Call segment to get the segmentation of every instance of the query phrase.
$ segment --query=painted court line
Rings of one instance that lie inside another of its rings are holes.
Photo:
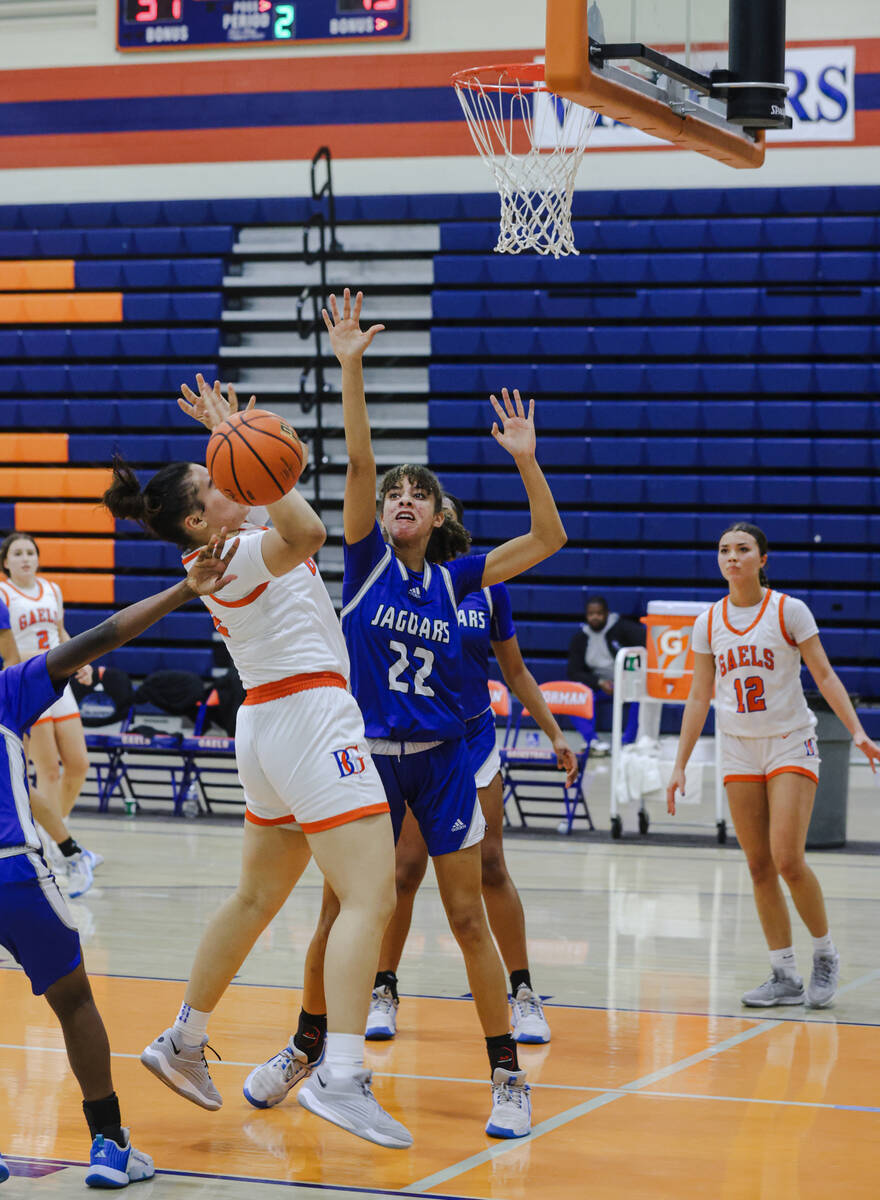
[[[412,1183],[401,1189],[405,1193],[426,1191],[444,1183],[569,1123],[624,1096],[640,1090],[701,1062],[711,1059],[724,1052],[783,1025],[782,1020],[766,1020],[751,1029],[743,1031],[706,1049],[650,1074],[633,1081],[617,1091],[608,1091],[536,1125],[527,1137],[508,1140]],[[874,969],[841,988],[839,992],[850,992],[880,978],[880,969]],[[706,1100],[710,1097],[699,1097]]]

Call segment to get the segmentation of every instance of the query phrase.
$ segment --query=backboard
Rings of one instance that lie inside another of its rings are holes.
[[[736,167],[759,167],[764,159],[764,129],[788,127],[784,109],[784,0],[547,0],[546,79],[549,90],[597,112],[601,118],[592,143],[600,149],[603,129],[617,121],[643,130],[646,135],[689,148]],[[731,44],[730,19],[735,23]]]

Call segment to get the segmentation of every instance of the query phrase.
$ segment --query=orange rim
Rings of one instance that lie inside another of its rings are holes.
[[[463,69],[454,73],[451,78],[453,85],[474,91],[486,88],[512,94],[546,91],[544,65],[540,63],[515,63],[511,64],[493,64]],[[482,73],[491,73],[493,78],[485,80],[480,77]]]

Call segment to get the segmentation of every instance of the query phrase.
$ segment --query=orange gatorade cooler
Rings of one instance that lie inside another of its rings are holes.
[[[640,619],[647,628],[647,642],[646,692],[650,698],[662,701],[686,701],[689,693],[695,660],[692,645],[692,632],[697,615],[709,607],[710,603],[679,601],[649,601],[648,615]]]

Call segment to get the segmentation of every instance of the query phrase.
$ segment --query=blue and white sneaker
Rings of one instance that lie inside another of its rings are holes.
[[[520,983],[512,1002],[513,1030],[512,1034],[514,1042],[526,1044],[546,1044],[552,1039],[549,1025],[545,1017],[541,1000],[525,983]]]
[[[486,1133],[496,1138],[517,1138],[526,1136],[531,1131],[531,1112],[530,1089],[526,1081],[526,1074],[525,1070],[509,1071],[501,1067],[495,1067],[492,1078],[492,1109],[486,1127]]]
[[[365,1035],[366,1040],[389,1040],[394,1038],[396,1034],[396,1017],[399,1000],[393,996],[390,988],[386,985],[381,985],[372,991],[370,1005],[366,1024]]]
[[[10,1175],[10,1171],[2,1157],[0,1155],[0,1183],[1,1183],[8,1179]]]
[[[309,1075],[313,1069],[323,1063],[326,1041],[319,1057],[314,1063],[310,1063],[305,1053],[295,1046],[292,1036],[287,1046],[272,1058],[253,1070],[248,1076],[243,1087],[243,1094],[249,1103],[258,1108],[270,1108],[281,1102],[298,1082]]]
[[[75,898],[86,893],[91,888],[93,881],[93,875],[91,863],[86,856],[86,852],[81,850],[66,860],[67,867],[66,871],[67,891],[70,898]]]
[[[85,857],[88,861],[93,872],[95,870],[105,862],[104,856],[89,849],[84,848],[82,852]]]
[[[90,1166],[85,1178],[86,1185],[95,1188],[122,1188],[133,1182],[138,1182],[154,1177],[155,1169],[152,1159],[132,1146],[130,1132],[126,1127],[123,1132],[127,1140],[126,1147],[120,1147],[111,1139],[106,1139],[100,1133],[96,1136],[92,1144],[90,1156]]]

